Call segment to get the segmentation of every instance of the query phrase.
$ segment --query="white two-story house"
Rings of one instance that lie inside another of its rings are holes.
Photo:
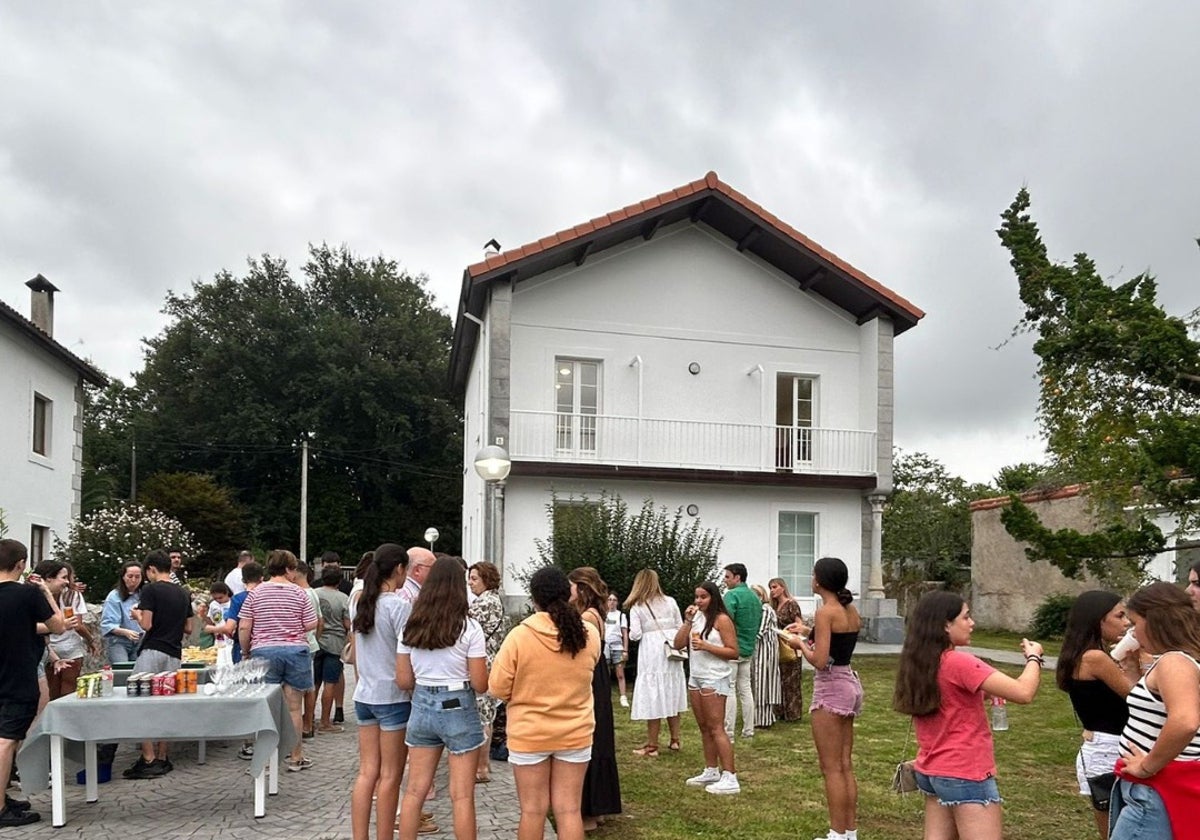
[[[54,535],[64,538],[70,522],[80,514],[84,382],[103,387],[108,383],[103,374],[53,339],[53,312],[55,287],[40,274],[25,284],[31,289],[31,309],[29,319],[0,300],[0,434],[0,505],[7,528],[7,537],[19,540],[29,548],[30,566],[49,557]]]
[[[636,510],[647,497],[673,511],[680,508],[723,536],[720,563],[744,562],[753,584],[778,575],[801,597],[810,595],[813,560],[831,554],[847,561],[855,593],[868,592],[872,553],[878,554],[881,503],[891,489],[893,339],[923,318],[922,310],[827,251],[710,173],[705,178],[469,266],[464,274],[451,359],[451,382],[463,400],[465,420],[463,550],[468,559],[486,558],[485,545],[503,544],[501,563],[507,594],[520,593],[514,576],[536,557],[535,539],[549,536],[546,509],[553,492],[560,499],[608,490]],[[477,451],[489,444],[505,446],[513,463],[503,494],[502,540],[488,540],[489,489],[470,467]]]

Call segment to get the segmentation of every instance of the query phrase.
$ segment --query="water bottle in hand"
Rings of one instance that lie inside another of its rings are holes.
[[[992,697],[992,714],[991,727],[993,731],[1007,731],[1009,727],[1008,723],[1006,702],[1004,698],[1000,697]]]

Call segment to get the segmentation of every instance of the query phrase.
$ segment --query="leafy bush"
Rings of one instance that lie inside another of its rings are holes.
[[[122,504],[85,515],[71,524],[66,541],[55,539],[54,552],[56,559],[71,563],[79,580],[83,581],[96,593],[106,593],[118,578],[121,565],[126,562],[140,562],[153,550],[178,547],[187,559],[195,556],[201,551],[194,537],[177,521],[160,512],[137,505]]]
[[[1036,610],[1029,629],[1029,638],[1035,639],[1060,638],[1064,635],[1069,611],[1075,600],[1074,596],[1063,594],[1053,594],[1046,597],[1041,603]]]
[[[698,518],[685,523],[682,507],[670,513],[664,505],[656,508],[652,499],[645,499],[639,512],[631,514],[627,504],[618,496],[602,492],[598,499],[573,496],[564,501],[553,495],[546,508],[551,537],[535,541],[541,565],[555,564],[567,571],[582,566],[594,566],[609,587],[623,599],[627,597],[637,572],[647,567],[658,572],[663,590],[683,606],[691,602],[695,585],[700,581],[717,579],[718,552],[722,539],[715,530],[704,529]]]

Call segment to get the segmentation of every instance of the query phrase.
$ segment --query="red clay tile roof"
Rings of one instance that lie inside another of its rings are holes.
[[[1085,492],[1086,484],[1075,484],[1047,490],[1030,491],[1019,495],[1019,499],[1026,504],[1075,497]],[[977,500],[970,502],[969,507],[972,512],[990,510],[1003,507],[1009,504],[1009,496],[1003,496]]]
[[[633,204],[527,244],[487,257],[484,261],[470,265],[466,270],[467,276],[472,279],[505,267],[553,247],[586,237],[627,219],[658,208],[668,203],[693,196],[706,190],[712,190],[723,195],[793,242],[812,252],[860,282],[916,320],[925,316],[924,311],[829,251],[746,196],[720,180],[715,172],[709,171],[705,177]]]

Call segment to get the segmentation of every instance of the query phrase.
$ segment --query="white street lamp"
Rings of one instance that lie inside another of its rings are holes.
[[[428,527],[424,533],[424,540],[429,544],[430,550],[432,553],[434,544],[440,536],[439,531],[433,527]]]
[[[507,452],[502,446],[490,445],[482,448],[477,454],[474,460],[474,467],[477,473],[484,481],[490,496],[485,511],[485,557],[495,565],[503,581],[504,505],[504,486],[511,469],[511,461]]]

